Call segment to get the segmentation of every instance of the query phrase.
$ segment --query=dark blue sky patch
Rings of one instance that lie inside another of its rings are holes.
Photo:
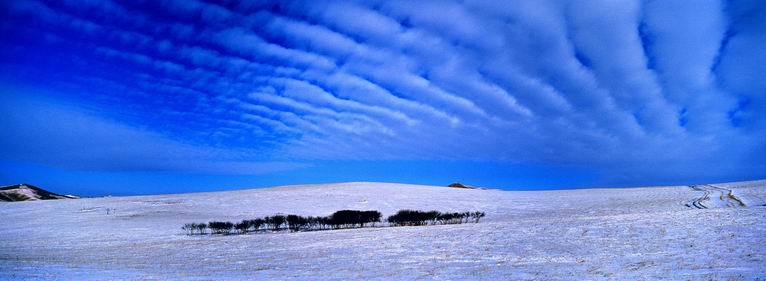
[[[652,55],[651,50],[653,38],[649,33],[648,28],[642,21],[638,28],[638,33],[641,40],[641,46],[646,59],[646,65],[647,69],[652,69],[652,70],[656,68],[656,64],[655,59]]]
[[[688,124],[687,113],[687,108],[683,108],[679,111],[678,116],[678,125],[682,127],[686,127],[687,122]]]

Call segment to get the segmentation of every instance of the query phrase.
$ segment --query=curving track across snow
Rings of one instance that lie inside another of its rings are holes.
[[[691,190],[703,192],[702,196],[693,200],[685,205],[691,208],[703,209],[714,208],[732,208],[747,207],[741,200],[734,195],[732,190],[712,185],[707,184],[703,185],[690,185]]]

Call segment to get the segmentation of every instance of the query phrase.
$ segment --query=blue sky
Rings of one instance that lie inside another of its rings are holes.
[[[0,5],[0,128],[0,184],[32,183],[58,192],[89,195],[167,193],[232,189],[284,184],[353,181],[386,181],[445,185],[454,181],[508,189],[530,189],[673,184],[766,178],[766,36],[766,5],[761,1],[485,1],[323,1],[114,1],[110,0],[60,1],[2,1]]]

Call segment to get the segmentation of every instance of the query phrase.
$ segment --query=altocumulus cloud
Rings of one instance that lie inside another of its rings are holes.
[[[91,157],[87,150],[64,153],[42,153],[44,130],[29,129],[33,122],[20,116],[22,107],[5,106],[4,127],[18,129],[26,139],[3,137],[3,153],[9,157],[79,168],[210,171],[264,171],[290,169],[314,160],[469,160],[584,167],[623,177],[667,178],[677,174],[690,178],[702,176],[758,177],[766,170],[766,81],[766,5],[761,1],[360,1],[223,1],[219,3],[184,0],[148,1],[26,1],[4,1],[0,5],[2,20],[1,56],[5,101],[19,100],[24,94],[10,89],[15,85],[36,85],[82,107],[100,109],[96,117],[67,109],[51,127],[56,136],[51,150],[79,147],[73,128],[91,124],[89,146],[108,158]],[[121,145],[126,138],[136,145]]]

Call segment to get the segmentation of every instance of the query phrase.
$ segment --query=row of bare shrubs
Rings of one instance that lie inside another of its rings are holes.
[[[340,210],[329,216],[310,216],[306,217],[297,215],[276,215],[242,221],[238,223],[218,221],[213,221],[206,223],[186,223],[182,228],[188,235],[217,234],[224,234],[274,231],[287,230],[291,232],[370,227],[374,227],[381,222],[382,214],[378,211]],[[401,210],[387,218],[388,226],[412,226],[446,224],[456,224],[472,222],[477,223],[486,214],[482,212],[463,212],[445,213],[434,211]]]
[[[471,222],[478,223],[485,215],[485,213],[480,211],[472,212],[448,212],[430,211],[404,210],[400,210],[395,214],[388,217],[387,220],[390,226],[415,226],[426,225],[449,224],[458,224]]]
[[[376,211],[342,210],[336,212],[329,216],[310,216],[306,217],[297,215],[276,215],[248,220],[244,220],[238,223],[214,221],[207,223],[192,223],[186,224],[181,228],[190,235],[211,233],[214,234],[230,234],[234,232],[241,234],[260,231],[277,231],[286,229],[292,232],[352,228],[359,228],[367,226],[373,226],[381,221],[381,213]]]

